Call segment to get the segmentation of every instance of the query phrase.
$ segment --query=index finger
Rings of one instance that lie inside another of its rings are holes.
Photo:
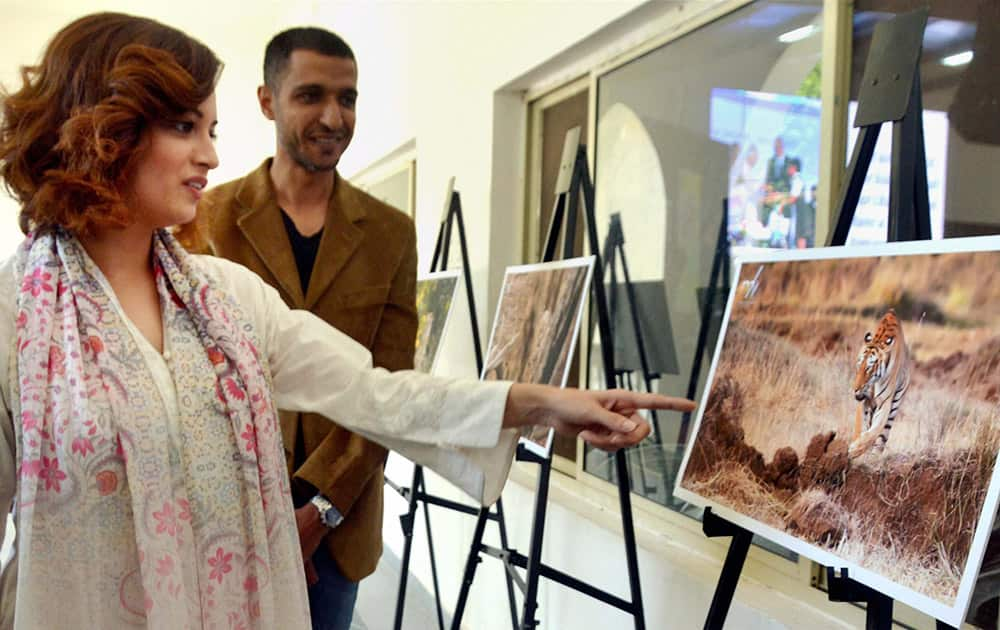
[[[614,402],[625,403],[638,409],[671,410],[685,412],[693,411],[696,407],[696,403],[688,399],[665,396],[660,394],[639,392],[633,392],[625,390],[612,390],[607,393]]]

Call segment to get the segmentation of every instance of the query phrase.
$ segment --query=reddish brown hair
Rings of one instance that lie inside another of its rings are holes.
[[[39,64],[22,68],[23,86],[16,92],[4,94],[0,111],[0,175],[8,191],[22,203],[20,224],[23,231],[60,226],[75,232],[85,232],[96,226],[126,226],[134,216],[122,197],[145,130],[152,124],[196,109],[213,92],[222,64],[209,48],[178,30],[149,19],[114,13],[98,13],[78,19],[61,30],[50,42]]]

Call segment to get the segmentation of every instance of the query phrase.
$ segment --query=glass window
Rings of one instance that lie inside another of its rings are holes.
[[[587,123],[589,103],[588,80],[574,82],[532,102],[530,108],[533,142],[532,154],[528,167],[527,221],[530,225],[526,234],[525,262],[533,263],[541,260],[556,198],[555,190],[566,132],[577,126],[581,131],[581,142],[586,144]],[[568,474],[576,474],[577,439],[556,435],[553,442],[554,467]],[[579,345],[573,354],[567,385],[572,387],[579,386]],[[574,254],[581,255],[583,251],[583,222],[578,220],[574,237]],[[563,250],[561,244],[558,250],[560,257]]]
[[[702,355],[695,397],[700,398],[716,341],[715,336],[725,299],[728,271],[723,263],[719,296],[711,308],[703,309],[710,273],[716,253],[750,247],[805,247],[815,244],[815,187],[819,178],[821,1],[756,2],[600,76],[597,85],[597,130],[595,161],[596,215],[602,242],[613,212],[620,217],[630,278],[637,290],[640,318],[651,323],[642,328],[659,392],[686,396],[697,355]],[[672,491],[687,435],[685,423],[676,413],[658,417],[657,435],[629,454],[634,493],[697,517],[698,512],[673,499]],[[642,375],[635,364],[629,318],[615,316],[616,364],[640,389]],[[586,451],[585,471],[610,480],[614,461],[600,450]],[[707,343],[699,349],[697,342],[704,312],[713,324]],[[603,385],[598,352],[592,350],[591,381]],[[620,271],[617,286],[608,296],[623,295]]]
[[[936,238],[1000,233],[1000,81],[996,72],[1000,51],[1000,2],[969,2],[932,3],[919,66],[924,112],[923,119],[931,211],[932,234]],[[891,127],[887,124],[882,130],[849,237],[849,243],[884,242],[886,232],[891,146]],[[928,3],[917,0],[858,0],[855,4],[851,74],[851,98],[856,100],[875,25],[899,13],[925,7]],[[852,105],[849,115],[849,152],[858,133],[853,127],[854,109]]]

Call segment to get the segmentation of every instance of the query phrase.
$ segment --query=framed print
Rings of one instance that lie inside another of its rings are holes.
[[[482,380],[509,380],[517,382],[565,386],[591,278],[594,258],[590,256],[553,262],[510,267],[506,270],[482,373]],[[525,447],[545,457],[551,456],[552,429],[537,427],[521,436]]]
[[[996,459],[1000,438],[1000,238],[982,238],[749,254],[740,260],[694,432],[683,461],[675,494],[826,566],[849,569],[852,578],[951,625],[960,626],[969,604],[997,509]]]
[[[432,373],[436,362],[454,301],[456,290],[461,273],[457,270],[432,273],[417,279],[416,302],[418,314],[418,326],[414,362],[414,369],[421,372]]]

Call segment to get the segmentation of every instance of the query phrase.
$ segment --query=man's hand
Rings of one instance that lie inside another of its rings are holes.
[[[311,558],[305,560],[304,565],[307,584],[310,587],[316,584],[319,580],[318,572],[316,570],[313,562]]]
[[[318,576],[312,562],[312,558],[329,529],[321,522],[318,509],[311,502],[295,510],[296,522],[305,568],[307,583],[310,587],[318,581]]]

